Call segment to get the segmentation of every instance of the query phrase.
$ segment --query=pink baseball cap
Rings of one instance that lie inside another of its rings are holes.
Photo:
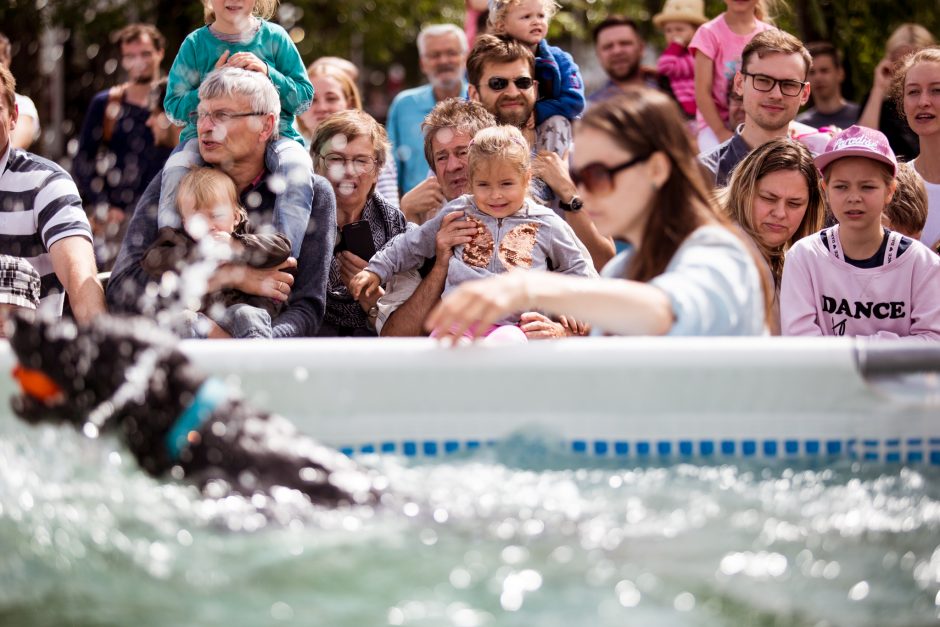
[[[833,162],[844,157],[864,157],[884,163],[891,167],[894,176],[897,171],[897,159],[885,135],[879,131],[858,125],[853,125],[832,138],[827,144],[823,153],[815,158],[814,163],[821,172]]]

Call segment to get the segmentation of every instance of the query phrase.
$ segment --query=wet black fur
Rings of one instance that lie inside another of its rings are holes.
[[[66,320],[19,315],[14,321],[15,329],[10,342],[19,362],[25,367],[45,372],[65,392],[65,402],[52,407],[25,395],[14,396],[12,409],[27,422],[65,422],[81,429],[94,409],[108,409],[129,370],[141,362],[145,351],[155,351],[157,365],[141,393],[113,411],[105,423],[105,429],[116,429],[144,469],[154,476],[164,475],[175,465],[181,468],[186,479],[203,486],[212,479],[225,480],[236,493],[249,494],[279,485],[302,491],[315,503],[332,505],[374,502],[379,492],[372,487],[375,477],[361,469],[347,457],[297,432],[292,423],[281,417],[257,410],[236,397],[220,405],[199,431],[199,440],[184,448],[176,465],[169,457],[164,444],[166,434],[206,378],[175,347],[175,339],[144,319],[98,317],[92,324],[82,328]]]

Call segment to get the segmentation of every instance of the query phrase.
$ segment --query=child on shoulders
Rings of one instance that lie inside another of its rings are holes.
[[[180,146],[167,161],[162,174],[158,226],[179,228],[179,215],[174,205],[180,180],[192,166],[204,165],[196,142],[200,85],[208,73],[225,66],[237,67],[261,73],[270,78],[280,97],[280,117],[276,139],[268,145],[265,156],[267,168],[284,184],[275,202],[274,215],[275,230],[286,234],[293,243],[292,255],[297,258],[307,228],[313,199],[312,161],[294,124],[295,117],[310,106],[313,89],[298,51],[285,29],[268,21],[275,11],[279,0],[241,0],[237,3],[220,0],[204,0],[207,26],[190,33],[182,44],[169,73],[165,109],[168,116],[176,124],[184,125]],[[212,120],[216,128],[239,123],[258,114],[250,110],[213,112]]]
[[[653,17],[653,24],[663,32],[667,46],[659,57],[657,68],[659,75],[667,79],[674,96],[688,117],[694,118],[697,111],[695,99],[695,59],[688,47],[698,27],[708,21],[704,14],[704,0],[667,0],[662,11]]]
[[[734,130],[729,128],[727,95],[729,86],[741,64],[741,55],[746,44],[758,33],[774,28],[767,20],[768,14],[767,3],[771,0],[725,0],[727,10],[712,20],[702,25],[696,32],[689,45],[689,49],[695,57],[695,96],[697,108],[698,143],[700,153],[707,152],[732,136]]]
[[[535,106],[536,126],[554,116],[561,116],[570,121],[577,119],[585,108],[584,86],[580,70],[570,54],[558,47],[550,46],[545,38],[547,34],[550,19],[554,16],[559,7],[554,0],[489,0],[489,23],[491,33],[510,37],[529,47],[534,53],[536,60],[535,78],[538,82],[538,99]]]
[[[897,161],[886,137],[880,131],[853,125],[833,138],[815,162],[823,174],[824,186],[832,213],[839,224],[798,241],[787,253],[780,296],[782,334],[787,335],[813,335],[858,336],[889,339],[908,338],[924,341],[940,341],[940,258],[918,241],[887,229],[882,225],[882,215],[896,190]]]
[[[158,280],[168,271],[181,273],[184,268],[203,257],[203,252],[214,245],[222,249],[220,257],[227,262],[257,268],[279,267],[290,256],[291,242],[285,235],[278,233],[268,235],[250,234],[246,210],[240,205],[235,185],[231,178],[218,169],[203,167],[191,170],[181,179],[177,199],[183,228],[164,227],[159,230],[157,238],[141,259],[141,266],[152,277]],[[185,334],[191,337],[206,337],[213,321],[233,338],[272,337],[272,319],[280,311],[282,303],[269,298],[250,295],[233,288],[205,295],[197,314],[188,316]]]

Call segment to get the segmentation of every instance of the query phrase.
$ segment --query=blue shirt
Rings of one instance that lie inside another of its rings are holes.
[[[430,168],[424,153],[424,139],[421,127],[424,119],[437,103],[431,84],[402,91],[394,98],[389,110],[386,126],[393,150],[398,171],[398,186],[400,194],[405,194],[427,177]],[[461,98],[467,98],[467,83],[462,81]]]
[[[663,273],[648,282],[664,292],[670,300],[675,320],[668,334],[672,336],[749,336],[766,334],[763,294],[760,277],[752,257],[742,241],[732,232],[721,226],[708,225],[700,227],[691,233],[676,251]],[[610,278],[625,278],[634,248],[628,246],[604,267],[600,276]]]

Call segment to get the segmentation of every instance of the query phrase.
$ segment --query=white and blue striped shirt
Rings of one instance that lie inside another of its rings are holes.
[[[61,314],[64,303],[64,292],[62,284],[54,272],[49,251],[53,244],[67,237],[80,236],[92,241],[91,229],[75,184],[69,174],[55,163],[26,151],[8,148],[0,159],[0,253],[21,257],[33,265],[41,277],[40,307]]]

